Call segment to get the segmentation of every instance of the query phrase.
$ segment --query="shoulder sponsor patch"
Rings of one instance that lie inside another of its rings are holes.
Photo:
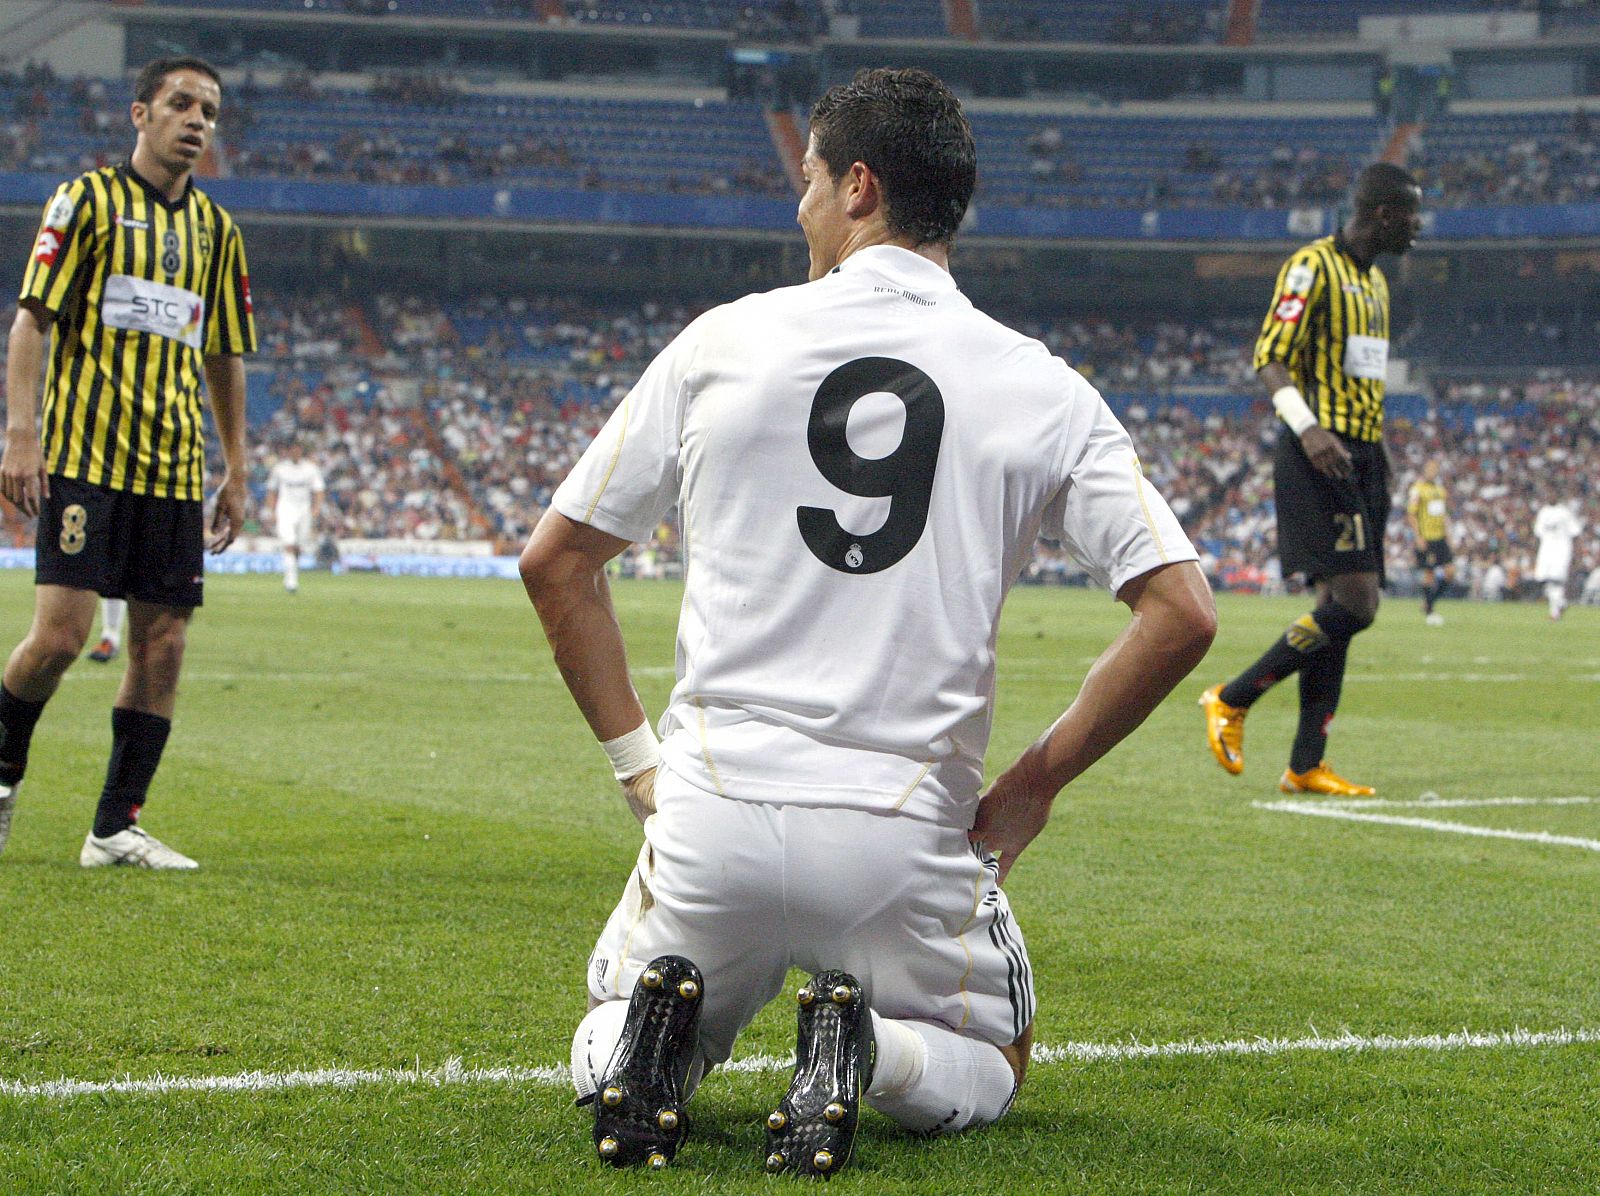
[[[179,341],[196,350],[201,348],[204,323],[204,299],[188,290],[122,274],[113,274],[107,279],[101,306],[102,320],[110,327],[153,334]]]
[[[1285,289],[1287,293],[1303,295],[1307,294],[1313,285],[1315,278],[1315,272],[1309,264],[1301,262],[1294,265],[1288,270],[1285,281]]]
[[[1294,323],[1299,321],[1304,312],[1306,306],[1305,301],[1302,297],[1295,295],[1288,295],[1281,300],[1274,310],[1274,317],[1283,323]]]
[[[47,227],[41,231],[34,250],[34,260],[47,267],[53,267],[59,253],[62,242],[61,233],[54,229]]]

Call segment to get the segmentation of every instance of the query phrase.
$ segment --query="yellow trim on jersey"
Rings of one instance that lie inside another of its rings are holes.
[[[627,425],[631,412],[632,390],[624,399],[621,418],[618,422],[619,433],[616,445],[604,475],[597,490],[587,508],[582,522],[589,523],[608,485],[619,462],[625,440]]]
[[[703,703],[698,697],[693,699],[698,718],[698,731],[703,761],[719,796],[728,796],[709,749],[706,720]]]
[[[47,207],[18,298],[46,308],[55,318],[40,424],[45,466],[52,473],[115,490],[195,501],[203,500],[205,480],[203,366],[205,356],[250,353],[256,343],[242,235],[226,211],[193,186],[173,204],[124,164],[91,171],[59,187]]]
[[[922,768],[914,779],[906,788],[898,800],[891,808],[896,811],[900,810],[928,773],[933,766],[934,761],[928,761]]]
[[[1133,469],[1135,477],[1135,488],[1138,495],[1142,514],[1153,539],[1162,563],[1168,563],[1169,559],[1163,541],[1152,516],[1145,492],[1145,480],[1141,465],[1136,454],[1133,459]]]
[[[1320,239],[1294,252],[1281,268],[1270,307],[1255,345],[1254,364],[1257,370],[1274,361],[1284,364],[1322,426],[1356,440],[1377,441],[1382,437],[1384,379],[1354,377],[1346,373],[1346,352],[1351,336],[1389,340],[1389,294],[1386,279],[1375,265],[1364,272],[1334,236]]]

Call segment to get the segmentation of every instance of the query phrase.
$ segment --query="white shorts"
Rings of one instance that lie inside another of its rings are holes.
[[[861,980],[869,1003],[882,1017],[934,1020],[999,1046],[1013,1043],[1032,1022],[1035,1004],[1028,951],[997,881],[997,864],[971,847],[963,830],[899,816],[850,809],[744,802],[706,793],[663,771],[656,780],[657,813],[648,820],[639,861],[589,960],[588,988],[601,1001],[626,997],[649,960],[667,953],[687,955],[705,974],[705,995],[700,1027],[701,1051],[710,1066],[729,1058],[736,1036],[783,987],[788,969],[844,969]]]
[[[280,506],[277,512],[276,527],[277,537],[283,548],[310,548],[312,533],[312,515],[309,508],[299,510],[285,509]]]

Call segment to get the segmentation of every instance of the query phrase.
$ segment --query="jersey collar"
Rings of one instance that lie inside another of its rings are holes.
[[[119,169],[128,179],[145,191],[150,200],[173,212],[181,210],[187,203],[194,189],[193,173],[186,179],[185,188],[177,200],[168,200],[164,193],[142,175],[134,168],[130,157],[120,164]]]
[[[943,294],[955,293],[959,288],[949,272],[913,251],[894,245],[873,245],[856,251],[830,273],[841,274],[872,273],[916,291]]]

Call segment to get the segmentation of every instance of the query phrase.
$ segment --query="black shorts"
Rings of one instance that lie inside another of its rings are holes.
[[[1449,565],[1454,559],[1446,539],[1424,541],[1424,546],[1416,550],[1416,569],[1436,569]]]
[[[36,583],[92,590],[105,597],[124,598],[188,609],[203,604],[204,513],[200,501],[149,497],[52,475],[49,480],[50,492],[39,517],[36,536]]]
[[[1353,473],[1347,478],[1331,478],[1317,471],[1306,456],[1297,436],[1285,426],[1281,431],[1274,462],[1275,492],[1279,551],[1284,577],[1300,572],[1311,582],[1343,574],[1377,573],[1381,584],[1384,574],[1384,538],[1390,507],[1387,461],[1381,443],[1340,438],[1352,458]]]

